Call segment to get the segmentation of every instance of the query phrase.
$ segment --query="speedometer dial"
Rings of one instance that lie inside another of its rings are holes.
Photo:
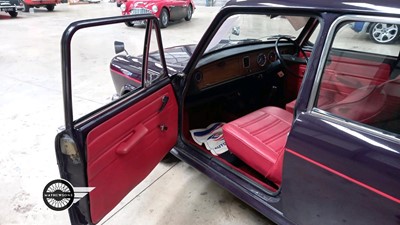
[[[257,56],[257,61],[258,65],[262,67],[266,64],[267,58],[265,54],[261,53]]]

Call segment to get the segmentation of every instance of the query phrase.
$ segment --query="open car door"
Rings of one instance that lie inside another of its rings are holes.
[[[165,155],[170,151],[177,141],[178,129],[178,107],[175,95],[167,73],[158,21],[153,15],[138,15],[133,16],[114,17],[73,22],[65,31],[62,38],[62,68],[63,90],[65,121],[65,129],[57,135],[55,142],[56,153],[61,177],[69,182],[75,187],[94,187],[90,193],[69,208],[69,213],[72,224],[96,224],[109,212],[137,185],[151,172]],[[78,119],[73,118],[72,102],[71,67],[71,38],[79,30],[85,28],[126,22],[135,20],[145,21],[146,26],[142,59],[142,68],[140,69],[142,78],[141,86],[133,92],[94,111]],[[155,82],[154,73],[149,76],[148,69],[149,42],[154,37],[157,41],[160,55],[159,74]]]

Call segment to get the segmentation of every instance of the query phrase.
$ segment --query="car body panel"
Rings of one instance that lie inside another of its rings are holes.
[[[145,13],[150,13],[154,15],[159,19],[161,15],[162,9],[166,9],[169,14],[169,18],[171,21],[178,20],[185,18],[188,12],[188,8],[192,6],[192,14],[195,9],[195,3],[191,0],[145,0],[143,1],[129,0],[124,3],[126,7],[122,12],[122,15],[138,14]],[[158,10],[156,11],[153,10],[153,7],[157,7]]]
[[[398,190],[400,186],[399,168],[400,156],[400,143],[381,136],[348,121],[335,118],[320,112],[310,107],[310,102],[316,97],[311,90],[313,82],[304,83],[297,99],[297,106],[295,110],[296,118],[288,139],[284,162],[283,183],[288,184],[282,186],[282,199],[283,211],[288,219],[300,224],[318,224],[323,223],[320,217],[325,217],[330,224],[397,224],[399,219],[396,215],[400,208],[400,194]],[[347,66],[344,63],[358,61],[363,65],[370,65],[381,63],[383,70],[380,72],[374,71],[384,77],[390,77],[390,71],[384,68],[395,64],[397,58],[380,58],[384,56],[369,54],[362,54],[342,51],[337,53],[337,59],[330,55],[327,67]],[[318,80],[319,68],[324,66],[321,61],[310,58],[311,63],[308,67],[309,80],[313,81]],[[358,73],[362,76],[371,77],[377,73],[362,72],[364,68],[360,67],[346,70],[351,73]],[[326,40],[318,40],[321,44],[312,52],[316,55],[323,54],[323,47],[327,46]],[[325,25],[330,27],[339,17],[333,18],[324,18]],[[324,30],[321,35],[328,35],[329,30]],[[314,86],[320,85],[314,82]]]
[[[9,4],[2,4],[0,7],[0,11],[7,12],[17,12],[17,6],[16,6]]]
[[[170,15],[170,19],[173,20],[178,20],[184,18],[187,14],[187,8],[190,6],[188,5],[193,3],[182,0],[178,1],[173,1],[169,0],[170,4],[169,6],[163,6],[169,8]]]
[[[397,224],[399,219],[395,216],[399,210],[399,203],[396,202],[373,192],[356,181],[337,173],[332,169],[326,168],[315,161],[308,159],[296,154],[289,153],[285,155],[285,162],[292,165],[289,167],[283,167],[287,174],[299,174],[294,178],[292,177],[282,191],[284,197],[282,200],[287,218],[299,224],[321,224],[321,217],[325,217],[325,221],[329,221],[330,224],[386,224]],[[307,211],[303,210],[298,210],[302,208],[307,208]],[[351,197],[347,194],[351,192]],[[336,184],[333,187],[332,183]]]
[[[360,22],[354,22],[351,27],[355,32],[360,33],[365,33],[369,32],[367,28],[368,28],[369,24],[368,22],[364,22],[358,21]]]
[[[24,3],[29,6],[38,7],[43,7],[47,5],[55,5],[61,3],[61,0],[23,0]]]
[[[111,60],[110,67],[110,72],[118,97],[138,87],[141,83],[141,71],[142,65],[141,60],[142,62],[141,56],[117,55]],[[165,59],[168,66],[168,74],[171,76],[176,73],[182,70],[186,66],[187,62],[192,55],[196,45],[184,45],[182,46],[177,46],[164,49]],[[158,51],[150,53],[149,58],[149,62],[150,68],[153,68],[155,63],[158,63],[159,57],[159,52]],[[158,70],[154,70],[155,76],[159,76],[159,72],[155,72]]]
[[[18,13],[17,14],[17,10],[21,8],[21,5],[19,1],[17,0],[1,0],[0,3],[0,11],[3,12],[9,13],[11,17],[16,17]]]
[[[342,14],[356,14],[354,13],[361,14],[380,15],[391,16],[400,15],[400,13],[397,9],[399,3],[395,0],[385,0],[377,2],[376,0],[366,0],[362,2],[349,2],[344,0],[334,1],[328,1],[310,0],[306,2],[294,2],[290,1],[270,0],[266,1],[256,0],[248,0],[246,1],[236,0],[226,2],[225,8],[232,7],[239,7],[243,6],[250,7],[268,7],[276,9],[293,9],[305,11],[320,12],[326,12]]]
[[[317,224],[321,215],[333,224],[349,223],[354,224],[397,224],[399,220],[393,217],[400,209],[400,194],[397,188],[400,186],[399,169],[396,163],[400,161],[399,144],[388,141],[382,140],[372,135],[349,128],[345,125],[340,125],[311,113],[301,113],[294,124],[288,140],[288,150],[285,156],[284,176],[283,181],[287,184],[282,187],[282,202],[285,214],[288,218],[301,224]],[[371,142],[380,143],[375,148],[371,148]],[[299,207],[308,209],[308,213],[303,210],[299,214]]]

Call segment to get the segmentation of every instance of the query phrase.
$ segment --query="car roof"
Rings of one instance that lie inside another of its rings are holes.
[[[226,3],[225,7],[237,6],[242,7],[266,7],[280,9],[301,9],[309,11],[318,12],[330,12],[347,13],[351,14],[355,13],[370,14],[376,15],[376,14],[392,16],[400,16],[400,4],[399,0],[365,0],[361,1],[353,0],[308,0],[304,1],[294,0],[232,0]]]

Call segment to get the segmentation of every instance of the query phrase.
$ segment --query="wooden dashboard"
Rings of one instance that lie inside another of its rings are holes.
[[[277,57],[274,48],[269,48],[267,49],[257,50],[249,52],[241,53],[234,55],[231,57],[226,57],[214,61],[197,68],[194,74],[194,80],[198,90],[201,90],[215,85],[221,83],[234,79],[246,76],[257,74],[262,72],[266,70],[269,65],[273,62],[277,60]],[[284,47],[281,52],[283,53],[289,50]]]

